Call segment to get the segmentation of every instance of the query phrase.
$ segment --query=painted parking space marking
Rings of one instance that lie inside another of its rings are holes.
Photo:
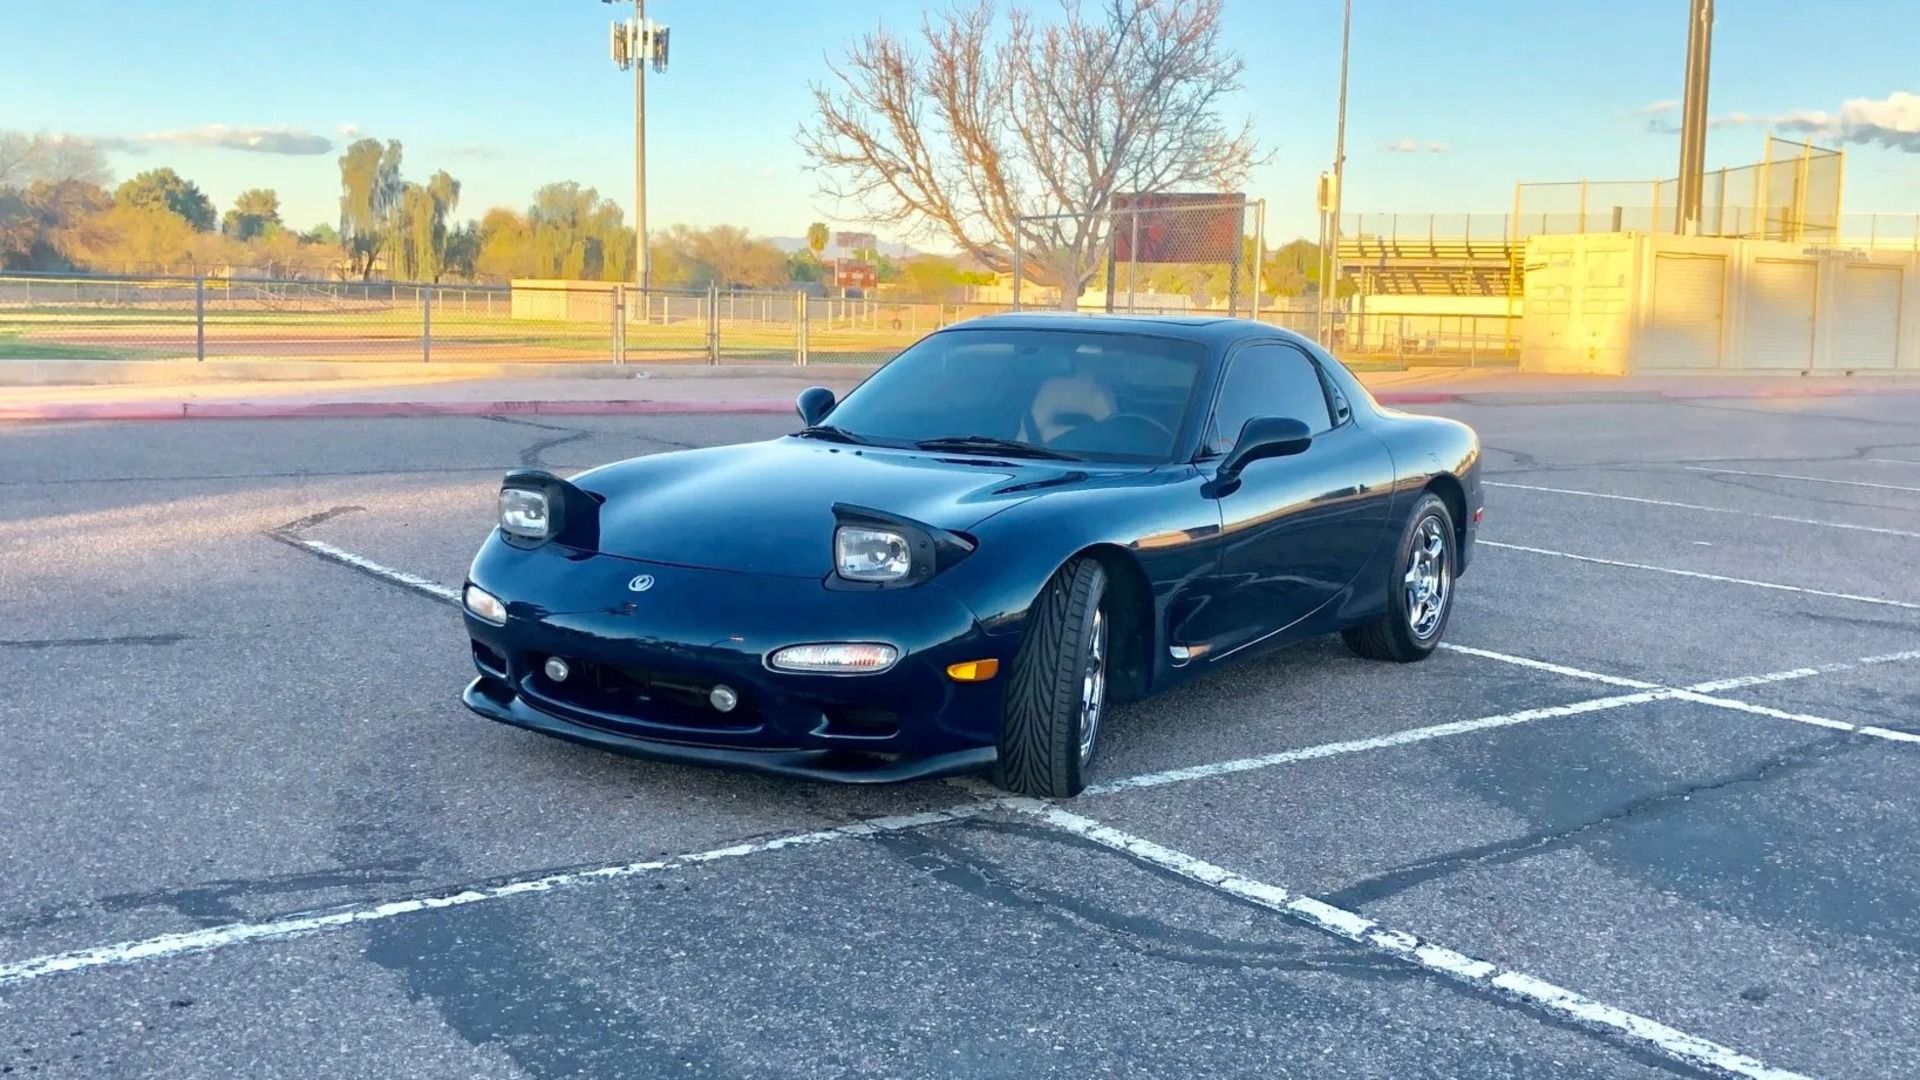
[[[1606,558],[1523,545],[1480,539],[1475,542],[1480,546],[1567,559],[1594,564],[1661,573],[1695,579],[1892,607],[1920,611],[1920,603],[1812,588]]]
[[[1903,651],[1774,672],[1707,681],[1684,687],[1666,687],[1499,652],[1444,644],[1440,647],[1527,668],[1609,684],[1642,686],[1658,691],[1660,696],[1900,742],[1920,743],[1920,733],[1837,720],[1810,714],[1793,712],[1720,696],[1714,692],[1763,685],[1850,671],[1877,665],[1920,659],[1920,650]]]
[[[1795,524],[1920,539],[1920,532],[1906,530],[1772,514],[1676,501],[1575,489],[1571,489],[1486,480],[1484,486],[1618,501],[1739,516]]]
[[[1281,765],[1413,744],[1468,733],[1515,726],[1550,719],[1582,715],[1653,702],[1671,695],[1664,691],[1649,690],[1414,728],[1379,736],[1334,742],[1250,757],[1165,770],[1089,785],[1082,794],[1091,796],[1178,783],[1248,772]]]
[[[1788,711],[1754,703],[1686,690],[1676,690],[1673,695],[1675,699],[1841,731],[1868,737],[1903,743],[1920,744],[1920,733],[1887,728],[1877,725],[1863,725],[1811,714]]]
[[[1803,1074],[1776,1068],[1733,1049],[1520,972],[1431,943],[1405,931],[1391,929],[1357,913],[1250,878],[1220,866],[1111,827],[1052,803],[1014,798],[1011,806],[1068,833],[1287,917],[1322,932],[1371,949],[1455,981],[1495,993],[1586,1028],[1621,1037],[1678,1062],[1734,1076],[1759,1080],[1805,1080]]]
[[[208,952],[248,943],[290,940],[328,930],[368,924],[425,911],[449,909],[529,895],[561,891],[754,854],[833,843],[967,819],[996,809],[1001,803],[989,800],[941,810],[869,818],[835,827],[795,833],[653,860],[511,879],[481,887],[467,887],[372,904],[348,906],[260,921],[248,921],[52,954],[0,964],[0,989],[62,974]]]
[[[1872,489],[1920,493],[1920,486],[1912,486],[1811,476],[1800,474],[1786,474],[1702,466],[1685,466],[1686,471],[1717,474],[1811,482]]]
[[[1534,670],[1580,679],[1635,689],[1659,689],[1661,684],[1600,673],[1521,656],[1474,647],[1442,642],[1438,647],[1446,651],[1493,660]]]

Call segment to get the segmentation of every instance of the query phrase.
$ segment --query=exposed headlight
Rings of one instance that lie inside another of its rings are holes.
[[[463,597],[466,610],[482,621],[495,625],[504,625],[507,619],[507,613],[504,605],[497,597],[469,583],[465,588]]]
[[[834,541],[836,572],[844,579],[862,582],[888,582],[906,578],[912,569],[912,555],[908,539],[899,532],[863,526],[847,525],[836,529]]]
[[[552,522],[548,497],[545,492],[516,487],[505,487],[499,493],[499,524],[504,532],[527,539],[545,539],[550,535]]]
[[[899,650],[892,645],[877,643],[825,643],[789,646],[775,651],[766,658],[768,666],[778,671],[852,674],[881,672],[891,667],[898,660]]]

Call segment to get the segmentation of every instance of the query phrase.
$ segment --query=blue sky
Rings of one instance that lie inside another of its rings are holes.
[[[337,155],[355,133],[402,140],[408,177],[446,168],[464,183],[460,216],[477,216],[491,205],[524,206],[540,183],[574,178],[631,204],[631,81],[607,59],[607,23],[632,7],[584,0],[466,0],[462,4],[361,0],[309,3],[129,0],[99,6],[0,0],[0,39],[10,43],[0,73],[0,128],[70,133],[140,148],[110,155],[117,176],[167,164],[199,183],[223,209],[246,186],[275,187],[290,222],[303,227],[337,217]],[[1672,176],[1678,141],[1639,109],[1680,96],[1687,0],[1621,0],[1605,5],[1546,0],[1356,0],[1346,207],[1372,211],[1504,211],[1516,180]],[[793,136],[809,113],[805,87],[850,38],[882,22],[908,29],[923,6],[903,0],[650,0],[649,15],[672,26],[672,69],[648,82],[650,224],[735,224],[765,235],[799,235],[811,219],[843,220],[817,196]],[[1848,210],[1920,210],[1920,98],[1908,109],[1898,94],[1920,94],[1920,7],[1907,0],[1741,0],[1719,4],[1711,111],[1744,118],[1713,130],[1709,166],[1755,160],[1769,124],[1798,117],[1831,126],[1850,99],[1882,103],[1855,116],[1848,168]],[[1270,235],[1311,234],[1313,177],[1332,159],[1340,22],[1339,0],[1226,0],[1228,31],[1249,62],[1245,89],[1232,104],[1274,153],[1248,192],[1269,200]],[[287,154],[204,146],[258,129]]]

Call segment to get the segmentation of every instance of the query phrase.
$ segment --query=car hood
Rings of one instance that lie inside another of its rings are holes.
[[[789,576],[822,577],[832,570],[833,505],[843,503],[902,516],[943,529],[962,532],[988,517],[1045,491],[1083,482],[1088,476],[1073,463],[956,457],[788,437],[765,442],[684,451],[621,461],[574,477],[574,484],[605,499],[599,511],[599,548],[603,553],[687,566]]]

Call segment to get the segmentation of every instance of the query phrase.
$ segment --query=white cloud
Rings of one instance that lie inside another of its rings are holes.
[[[349,122],[342,122],[336,128],[336,134],[343,139],[353,139],[359,136],[361,132],[359,125]]]
[[[258,126],[246,127],[223,124],[209,124],[191,129],[151,132],[133,136],[74,137],[105,150],[139,154],[155,148],[217,148],[280,155],[317,155],[331,151],[334,145],[331,139],[303,129],[280,126]]]
[[[1451,148],[1448,144],[1421,141],[1409,137],[1380,144],[1380,150],[1390,153],[1419,153],[1423,152],[1437,154],[1450,152]]]
[[[1844,102],[1837,111],[1818,109],[1797,109],[1775,114],[1757,114],[1735,111],[1710,118],[1710,126],[1721,128],[1760,127],[1840,144],[1877,145],[1910,153],[1920,153],[1920,94],[1896,90],[1883,99],[1857,98]],[[1663,134],[1677,133],[1678,125],[1666,118],[1673,103],[1659,102],[1636,111],[1635,115],[1648,117],[1648,131]]]

